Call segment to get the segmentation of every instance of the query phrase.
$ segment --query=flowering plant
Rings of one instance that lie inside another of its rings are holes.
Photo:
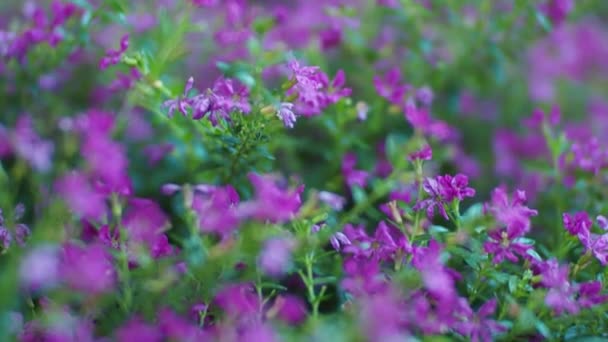
[[[251,0],[31,0],[0,3],[0,261],[0,338],[21,341],[319,341],[568,340],[608,336],[608,268],[608,191],[608,141],[603,133],[607,125],[608,26],[600,19],[608,10],[603,2],[579,0],[490,1],[392,0],[299,0],[291,2]]]

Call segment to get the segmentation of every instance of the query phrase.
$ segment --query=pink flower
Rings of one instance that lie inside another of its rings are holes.
[[[124,35],[120,41],[120,46],[118,50],[108,50],[103,58],[99,61],[99,69],[104,70],[110,66],[115,65],[119,63],[122,56],[125,53],[129,46],[129,35]]]
[[[255,195],[254,199],[241,204],[238,209],[241,217],[252,217],[259,220],[267,220],[278,223],[285,222],[292,219],[298,212],[302,202],[300,196],[303,190],[303,185],[291,190],[285,185],[281,179],[273,175],[259,175],[251,172],[248,176],[255,189]]]
[[[448,175],[438,176],[434,178],[428,178],[423,181],[423,190],[431,197],[423,200],[420,199],[413,209],[418,210],[426,209],[427,215],[430,219],[434,214],[437,208],[445,219],[449,219],[445,207],[455,201],[461,201],[468,197],[473,197],[476,191],[468,186],[468,179],[466,175],[458,174],[454,176]]]
[[[129,342],[140,341],[159,342],[163,341],[163,337],[160,331],[157,327],[147,324],[138,317],[134,317],[116,331],[116,338],[117,342]]]
[[[116,279],[114,268],[109,254],[104,246],[100,244],[95,244],[86,246],[81,246],[71,243],[66,243],[63,247],[60,265],[61,274],[64,281],[73,289],[89,293],[93,295],[107,292],[113,289]]]

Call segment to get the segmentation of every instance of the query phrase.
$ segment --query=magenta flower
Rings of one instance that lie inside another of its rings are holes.
[[[54,144],[50,141],[43,140],[36,132],[33,125],[33,121],[29,115],[23,114],[19,118],[10,137],[10,140],[13,152],[19,157],[28,162],[29,165],[37,171],[44,172],[48,171],[52,165],[52,155],[54,151]]]
[[[504,187],[498,187],[493,190],[492,195],[491,202],[484,204],[484,211],[490,213],[498,223],[505,226],[511,231],[520,231],[524,233],[528,232],[530,228],[530,217],[538,215],[537,211],[529,208],[525,205],[526,201],[526,195],[524,190],[516,190],[512,196],[511,201]]]
[[[137,198],[133,198],[129,200],[127,208],[122,220],[122,224],[128,234],[129,240],[135,242],[150,242],[154,241],[156,237],[164,232],[169,227],[169,220],[158,204],[151,200]]]
[[[110,66],[115,65],[119,63],[121,59],[123,54],[125,53],[129,46],[129,35],[124,35],[120,41],[120,45],[118,50],[108,50],[103,58],[99,61],[99,67],[102,71],[106,69]]]
[[[160,331],[156,326],[150,325],[146,323],[138,317],[134,317],[121,327],[116,333],[116,338],[117,342],[149,341],[150,342],[159,342],[163,341],[163,337]]]
[[[171,119],[173,116],[175,111],[177,110],[184,116],[188,116],[188,110],[191,106],[191,101],[188,97],[190,92],[193,88],[194,80],[191,76],[186,83],[183,94],[176,99],[172,99],[168,100],[163,103],[163,107],[168,108],[168,115]]]
[[[569,265],[559,265],[558,260],[552,259],[545,262],[536,263],[537,272],[541,274],[541,285],[549,289],[545,298],[545,303],[554,310],[556,314],[560,315],[565,311],[574,314],[578,313],[579,307],[575,298],[576,292],[576,288],[569,281]]]
[[[593,223],[586,212],[578,212],[573,215],[566,213],[562,213],[562,218],[565,229],[572,235],[589,235]]]
[[[211,232],[225,235],[237,228],[240,222],[239,214],[237,209],[239,202],[239,197],[237,192],[230,186],[213,188],[209,191],[197,191],[193,198],[192,207],[197,214],[198,218],[198,223],[201,230],[205,232]]]
[[[454,328],[458,333],[471,339],[472,342],[489,342],[494,340],[494,335],[506,331],[507,328],[490,318],[494,313],[496,311],[497,303],[496,299],[489,300],[480,307],[476,313],[474,313],[466,299],[462,298],[459,301],[460,305],[460,309],[457,315],[461,317],[462,321],[456,323]]]
[[[397,106],[403,106],[406,92],[411,88],[408,84],[403,83],[401,73],[398,68],[393,68],[382,77],[380,76],[374,76],[373,83],[378,94],[386,99],[391,103]]]
[[[347,153],[343,156],[342,165],[342,173],[346,181],[347,185],[351,187],[354,186],[364,187],[366,186],[369,175],[367,171],[359,170],[355,169],[357,162],[357,156],[353,153]]]
[[[294,58],[287,62],[287,66],[291,72],[293,85],[286,92],[286,96],[297,96],[296,111],[300,114],[306,116],[313,116],[318,115],[328,106],[335,103],[340,99],[350,95],[351,91],[349,88],[344,88],[345,82],[345,75],[342,70],[338,71],[334,79],[330,81],[328,76],[321,71],[319,67],[303,66]]]
[[[70,243],[66,243],[63,247],[60,265],[61,274],[63,279],[71,288],[88,293],[93,295],[107,292],[113,289],[116,279],[115,273],[110,254],[106,250],[105,246],[98,244],[89,245],[85,247]]]
[[[158,317],[158,326],[162,334],[167,338],[171,340],[186,342],[194,342],[203,340],[207,340],[202,329],[201,329],[195,324],[179,316],[171,310],[165,308],[160,310]]]
[[[592,307],[596,305],[602,304],[608,301],[608,295],[601,293],[603,286],[601,281],[596,280],[583,283],[578,285],[578,305],[583,308],[588,308]]]
[[[272,222],[282,223],[291,220],[297,213],[301,205],[301,194],[304,189],[302,185],[294,189],[287,188],[286,184],[282,184],[282,180],[273,175],[259,175],[251,172],[248,176],[255,189],[255,199],[241,204],[238,209],[241,217],[252,217],[259,220],[268,220]]]
[[[288,270],[291,265],[291,255],[292,251],[296,246],[296,241],[290,237],[283,237],[281,238],[272,238],[266,241],[257,261],[258,265],[265,274],[276,277],[284,274]]]
[[[453,303],[456,299],[457,292],[454,286],[455,282],[452,274],[443,264],[441,260],[441,254],[443,250],[442,246],[435,240],[430,240],[428,247],[420,247],[415,249],[412,260],[412,264],[417,270],[421,272],[422,280],[426,289],[434,296],[438,298],[440,302],[446,304]]]
[[[105,197],[94,190],[87,179],[83,174],[76,172],[71,172],[57,181],[55,187],[60,196],[64,199],[70,209],[77,215],[84,218],[94,220],[100,220],[105,216],[107,208],[106,209]]]
[[[428,108],[418,108],[413,101],[409,101],[405,106],[404,114],[407,121],[411,124],[413,128],[424,134],[442,141],[454,138],[457,134],[454,129],[445,122],[440,120],[433,119],[430,114]]]
[[[501,228],[503,229],[496,229],[488,233],[488,240],[483,246],[486,253],[493,255],[493,263],[498,264],[506,259],[512,262],[518,262],[518,255],[523,258],[528,258],[527,251],[532,249],[531,245],[520,242],[518,242],[518,238],[523,236],[524,231],[515,229]]]
[[[565,20],[569,13],[573,10],[574,6],[574,0],[548,0],[541,6],[541,10],[552,20],[555,25],[559,25]]]
[[[424,145],[421,149],[412,153],[408,155],[408,160],[413,161],[419,160],[426,161],[431,160],[432,158],[432,150],[430,146],[428,145]]]
[[[307,309],[306,304],[303,300],[296,296],[292,295],[282,295],[277,297],[273,306],[270,310],[277,310],[276,314],[279,319],[287,323],[292,325],[296,325],[302,323],[306,319],[307,313]]]
[[[442,176],[437,176],[434,178],[426,178],[423,183],[423,190],[431,197],[423,200],[418,199],[418,203],[414,206],[415,211],[425,209],[429,218],[433,217],[437,208],[445,219],[449,219],[445,207],[456,201],[461,201],[468,197],[473,197],[475,194],[475,189],[468,187],[468,180],[467,176],[460,174],[453,176],[447,174]]]
[[[228,315],[232,317],[246,317],[259,314],[260,305],[257,294],[256,294],[252,285],[248,283],[242,283],[240,284],[235,284],[226,286],[217,293],[214,300],[214,304],[218,306]]]

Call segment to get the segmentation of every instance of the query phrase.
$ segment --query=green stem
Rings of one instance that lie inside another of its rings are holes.
[[[116,223],[116,227],[119,231],[120,243],[119,245],[120,251],[118,258],[119,262],[119,278],[122,285],[123,299],[122,297],[121,304],[123,309],[127,314],[130,313],[132,304],[133,294],[130,281],[130,272],[129,267],[128,252],[126,244],[127,240],[127,230],[121,225],[122,213],[122,207],[118,195],[113,194],[111,200],[113,217]]]

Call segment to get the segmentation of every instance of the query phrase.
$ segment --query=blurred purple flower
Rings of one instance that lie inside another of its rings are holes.
[[[287,188],[286,184],[280,184],[284,181],[273,175],[259,175],[255,173],[250,173],[248,177],[255,190],[255,195],[254,199],[241,204],[238,209],[241,217],[252,217],[259,220],[268,220],[272,222],[279,223],[285,222],[290,220],[296,215],[300,208],[302,202],[300,197],[304,187],[302,185],[294,189]]]
[[[259,256],[257,261],[260,268],[266,275],[277,277],[282,275],[289,269],[291,262],[291,252],[296,246],[296,241],[290,237],[283,237],[281,238],[272,238],[266,241]]]
[[[118,64],[123,55],[127,50],[129,46],[129,35],[124,35],[120,40],[120,45],[118,50],[108,50],[103,58],[99,61],[99,69],[104,70],[110,66]]]
[[[132,342],[136,341],[159,342],[163,341],[163,336],[160,331],[156,326],[150,325],[146,323],[138,317],[134,317],[117,330],[115,335],[117,342]]]
[[[114,268],[111,260],[111,256],[103,245],[99,244],[89,245],[85,247],[70,243],[66,243],[63,247],[60,264],[61,275],[63,279],[71,288],[85,292],[93,295],[107,292],[113,289],[116,279]]]
[[[357,156],[353,153],[347,153],[343,156],[341,170],[346,182],[349,187],[355,186],[364,187],[366,186],[369,175],[367,171],[359,170],[355,169],[357,162]]]

